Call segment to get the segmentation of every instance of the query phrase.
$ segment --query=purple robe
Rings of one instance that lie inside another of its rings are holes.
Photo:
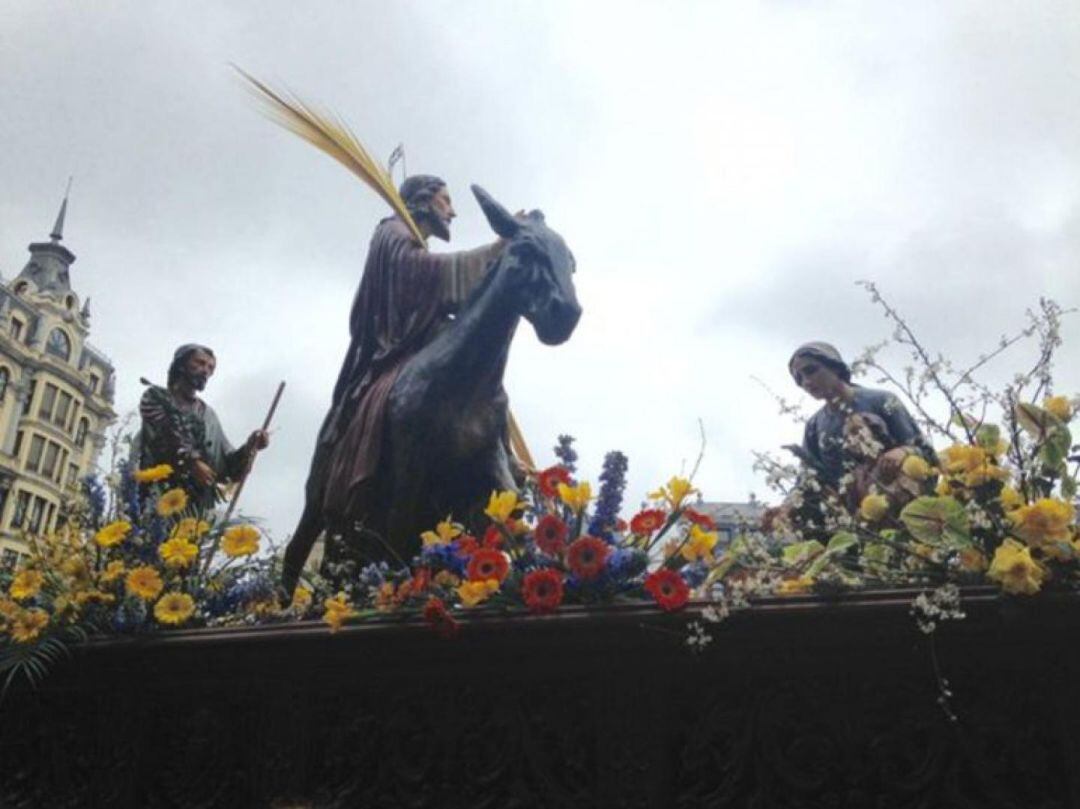
[[[482,276],[488,263],[498,252],[498,243],[463,252],[439,254],[429,252],[397,216],[383,220],[375,230],[350,316],[351,342],[334,390],[332,407],[320,433],[318,450],[329,450],[329,467],[324,492],[324,511],[335,516],[362,519],[366,510],[362,490],[377,475],[383,443],[385,414],[389,395],[402,365],[427,344],[446,319],[447,312],[460,303]]]

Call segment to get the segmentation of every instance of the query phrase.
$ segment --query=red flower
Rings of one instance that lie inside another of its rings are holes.
[[[459,537],[454,541],[455,543],[456,554],[461,557],[469,557],[479,548],[479,544],[474,536],[466,534]]]
[[[418,594],[427,589],[431,581],[431,576],[430,569],[425,567],[420,567],[415,573],[410,583],[411,584],[410,591],[413,594]]]
[[[539,520],[534,532],[534,536],[537,547],[544,553],[554,556],[560,555],[564,551],[568,529],[565,523],[555,515],[546,515]]]
[[[564,466],[556,465],[538,473],[538,486],[542,495],[549,498],[554,498],[558,496],[558,484],[562,483],[570,485],[572,481],[570,473]]]
[[[644,587],[654,598],[660,607],[666,611],[673,611],[682,608],[687,602],[689,598],[689,587],[678,573],[668,568],[661,568],[648,576],[644,583]]]
[[[486,530],[483,539],[483,548],[496,549],[502,546],[504,539],[503,533],[498,525],[493,523]]]
[[[573,542],[567,552],[567,563],[573,573],[583,580],[588,580],[596,578],[602,570],[610,550],[608,545],[601,540],[590,536],[583,536]]]
[[[469,581],[481,581],[489,579],[496,579],[501,582],[505,579],[509,571],[509,561],[505,554],[492,548],[485,547],[477,550],[469,560],[466,570]]]
[[[450,615],[441,599],[432,597],[426,602],[423,612],[423,616],[431,628],[443,638],[450,638],[457,634],[459,627],[458,622]]]
[[[717,526],[714,520],[708,515],[689,507],[684,510],[683,515],[691,522],[696,524],[704,530],[709,531],[715,530]]]
[[[563,586],[562,575],[559,571],[552,569],[539,569],[526,574],[522,583],[522,594],[525,602],[531,612],[538,613],[553,612],[561,603],[563,596]]]
[[[631,519],[630,528],[633,533],[639,535],[647,535],[657,530],[663,525],[667,515],[664,511],[657,509],[648,509],[640,512]]]

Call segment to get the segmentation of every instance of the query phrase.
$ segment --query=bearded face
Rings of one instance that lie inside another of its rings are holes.
[[[196,350],[187,358],[183,368],[183,375],[186,381],[197,391],[203,391],[216,366],[216,361],[214,357],[201,350]]]
[[[441,186],[432,196],[430,201],[421,215],[422,222],[418,224],[430,234],[446,242],[450,242],[450,223],[456,215],[446,186]]]

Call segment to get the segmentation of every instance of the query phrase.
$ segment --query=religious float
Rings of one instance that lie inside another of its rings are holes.
[[[538,213],[515,217],[479,188],[476,197],[503,244],[485,281],[466,298],[453,326],[415,352],[388,385],[393,480],[378,489],[384,509],[358,528],[352,513],[325,507],[347,428],[314,458],[305,519],[327,537],[327,557],[318,571],[300,569],[314,536],[301,530],[284,556],[247,519],[200,508],[172,466],[119,464],[104,480],[89,479],[58,534],[30,537],[31,559],[0,577],[0,806],[192,806],[1068,807],[1080,804],[1076,649],[1069,641],[1080,622],[1080,544],[1074,507],[1079,460],[1069,427],[1076,403],[1053,393],[1050,370],[1063,311],[1045,300],[1022,331],[970,366],[956,369],[929,355],[899,315],[871,288],[916,365],[898,379],[869,351],[849,368],[820,344],[792,358],[795,380],[813,394],[811,376],[844,369],[892,381],[935,442],[890,441],[890,419],[852,412],[837,427],[842,474],[832,479],[805,444],[795,465],[765,454],[758,463],[781,496],[762,518],[721,534],[689,472],[657,486],[642,509],[623,509],[627,456],[612,451],[596,486],[578,476],[572,438],[560,437],[552,463],[538,469],[515,436],[500,383],[505,353],[477,360],[499,372],[483,381],[485,421],[464,433],[489,441],[488,451],[453,459],[463,440],[431,400],[446,367],[477,330],[509,337],[523,317],[546,343],[566,340],[577,320],[569,251]],[[275,96],[279,114],[301,116],[308,139],[356,166],[363,149],[294,100]],[[1035,365],[997,393],[977,382],[980,368],[1026,337],[1039,343]],[[385,171],[366,159],[395,209],[408,218]],[[427,469],[417,467],[417,442],[428,455]],[[343,384],[336,403],[363,389]]]

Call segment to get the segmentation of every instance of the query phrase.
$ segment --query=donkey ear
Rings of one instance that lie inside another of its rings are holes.
[[[474,184],[471,188],[478,202],[490,225],[497,235],[505,239],[513,238],[520,228],[520,223],[499,203],[481,187]]]

